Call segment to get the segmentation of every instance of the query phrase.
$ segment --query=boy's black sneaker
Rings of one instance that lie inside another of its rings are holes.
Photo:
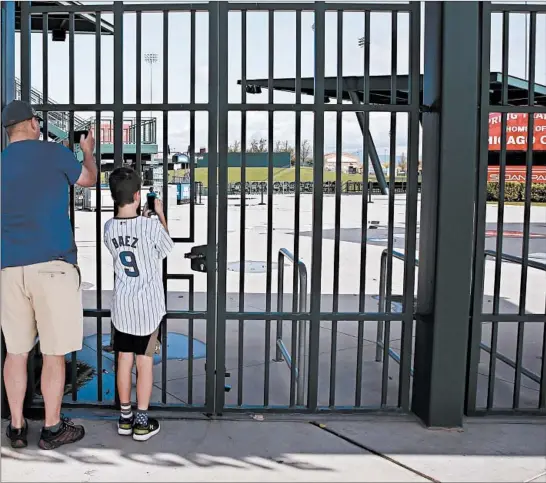
[[[134,415],[130,418],[124,418],[120,416],[119,420],[118,421],[118,434],[121,435],[129,435],[133,434],[134,419]]]
[[[13,428],[10,422],[5,433],[10,440],[12,448],[23,448],[27,447],[28,443],[27,439],[28,427],[28,422],[24,419],[24,424],[22,428]]]
[[[152,418],[148,418],[148,425],[143,425],[135,424],[133,428],[133,439],[137,441],[146,441],[155,435],[160,432],[160,425],[158,420]]]
[[[49,450],[57,448],[63,445],[78,442],[85,436],[85,431],[83,426],[74,424],[69,418],[62,417],[61,422],[60,429],[55,432],[45,428],[42,428],[40,440],[38,444],[39,447],[44,450]]]

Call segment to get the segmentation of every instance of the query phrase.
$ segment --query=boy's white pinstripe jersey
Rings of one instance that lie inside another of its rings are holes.
[[[139,216],[132,218],[112,218],[106,222],[104,230],[104,242],[113,257],[115,280],[114,292],[111,308],[112,322],[117,330],[131,335],[144,336],[153,333],[159,325],[166,311],[161,272],[161,261],[172,249],[174,244],[167,232],[157,219]]]

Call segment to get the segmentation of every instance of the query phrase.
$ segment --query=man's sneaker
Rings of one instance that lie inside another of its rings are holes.
[[[133,439],[137,441],[146,441],[155,435],[160,431],[160,425],[157,420],[152,418],[148,418],[148,425],[143,425],[135,424],[133,428]]]
[[[133,433],[134,419],[134,415],[130,418],[124,418],[120,416],[119,420],[118,421],[118,434],[121,435],[130,435]]]
[[[7,428],[6,433],[7,436],[10,440],[12,448],[23,448],[27,447],[28,443],[27,439],[28,427],[28,422],[24,419],[24,424],[22,428],[16,429],[12,427],[10,422]]]
[[[42,427],[41,436],[38,446],[44,450],[51,450],[63,445],[77,442],[84,438],[85,432],[84,427],[80,425],[76,425],[68,418],[62,417],[60,429],[56,432],[43,428]]]

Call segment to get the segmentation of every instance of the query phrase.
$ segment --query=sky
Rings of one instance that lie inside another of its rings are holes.
[[[171,13],[169,17],[169,42],[168,57],[169,103],[190,102],[190,13]],[[163,17],[161,13],[144,13],[142,17],[142,53],[157,53],[160,61],[151,68],[143,62],[142,73],[142,102],[161,102],[163,98]],[[296,69],[295,42],[296,12],[275,12],[274,17],[274,78],[294,78]],[[268,78],[268,14],[264,12],[248,12],[247,17],[247,79]],[[95,35],[77,35],[75,39],[75,103],[95,103]],[[391,13],[371,12],[370,75],[389,74],[391,69]],[[363,53],[358,44],[358,38],[364,36],[364,13],[346,11],[343,15],[343,75],[363,75]],[[49,97],[60,103],[69,103],[68,42],[53,42],[49,36]],[[236,83],[241,77],[241,12],[230,12],[228,28],[229,57],[227,78],[229,102],[241,102],[240,87]],[[208,103],[208,13],[196,13],[196,102]],[[136,14],[124,14],[124,103],[136,103]],[[525,66],[525,14],[510,14],[509,61],[509,75],[527,78]],[[101,91],[103,103],[113,103],[113,37],[103,36],[101,42]],[[168,136],[171,150],[185,151],[189,144],[189,113],[176,112],[169,115]],[[302,77],[312,77],[314,66],[313,30],[314,16],[312,12],[302,12]],[[337,67],[337,12],[327,12],[326,17],[326,76],[335,76]],[[536,82],[546,85],[546,14],[537,15],[536,60]],[[342,150],[358,153],[362,149],[362,135],[354,113],[344,113],[343,118]],[[389,147],[389,113],[371,113],[370,128],[380,156],[387,155]],[[398,13],[398,74],[408,74],[409,38],[409,13]],[[274,140],[295,142],[295,114],[290,112],[277,112],[274,116]],[[500,14],[494,14],[492,20],[491,71],[502,71],[502,19]],[[42,34],[33,34],[31,42],[31,74],[33,87],[42,91]],[[267,112],[250,112],[247,117],[247,139],[268,137]],[[396,154],[407,153],[407,114],[397,114]],[[196,117],[196,148],[208,146],[207,112],[197,112]],[[335,113],[325,113],[325,154],[335,150]],[[241,139],[240,112],[231,112],[228,118],[230,143]],[[302,139],[312,140],[313,126],[313,113],[302,113]],[[294,104],[295,98],[291,93],[274,92],[274,102]],[[268,94],[265,88],[260,95],[247,95],[248,103],[267,103]],[[18,34],[16,44],[16,72],[20,72],[20,47]],[[163,128],[161,116],[158,122],[158,139],[162,140],[161,133]],[[421,40],[421,73],[423,69],[423,34]],[[313,103],[312,96],[302,96],[302,102]],[[112,14],[104,13],[103,19],[113,22]],[[135,112],[125,112],[126,117],[134,117]],[[90,117],[90,113],[75,113],[83,117]],[[424,14],[420,31],[424,33]],[[97,4],[107,2],[83,2]]]

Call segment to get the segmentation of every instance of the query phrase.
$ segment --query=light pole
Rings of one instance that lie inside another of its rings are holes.
[[[158,61],[158,54],[154,53],[144,53],[144,61],[150,65],[150,104],[152,104],[153,100],[153,64],[157,63]],[[150,114],[151,119],[153,116],[153,112],[151,109]]]

